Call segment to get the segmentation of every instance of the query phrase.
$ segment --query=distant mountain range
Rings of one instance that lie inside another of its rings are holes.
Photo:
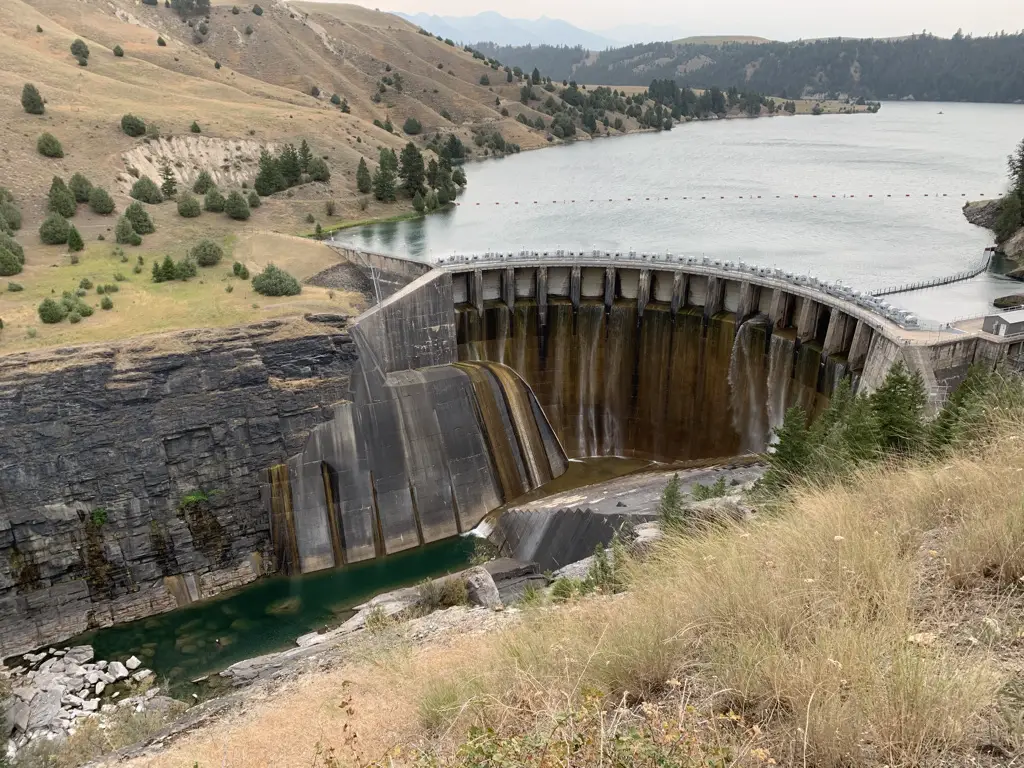
[[[596,32],[583,29],[562,20],[544,17],[534,20],[509,18],[491,10],[472,16],[441,16],[423,13],[413,14],[396,14],[436,35],[461,43],[473,44],[487,42],[502,46],[548,45],[574,47],[579,46],[596,51],[632,43],[646,42],[679,36],[683,33],[674,27],[650,24],[637,24],[621,25]]]

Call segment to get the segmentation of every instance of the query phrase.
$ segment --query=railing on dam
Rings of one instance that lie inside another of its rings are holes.
[[[913,314],[889,304],[877,295],[850,287],[839,280],[829,282],[813,276],[776,268],[747,264],[741,260],[734,262],[704,257],[631,252],[586,251],[523,251],[512,253],[459,254],[438,258],[434,263],[438,268],[451,270],[504,267],[555,265],[566,266],[602,264],[629,265],[638,268],[684,269],[711,274],[733,276],[737,278],[752,277],[773,280],[826,294],[882,317],[904,329],[916,329],[920,327],[918,318]]]
[[[977,258],[968,268],[958,273],[884,288],[871,291],[871,295],[876,297],[896,294],[958,282],[976,277],[987,270],[991,262],[992,252],[987,248],[981,257]]]

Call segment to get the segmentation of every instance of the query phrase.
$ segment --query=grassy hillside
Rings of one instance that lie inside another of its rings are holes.
[[[231,311],[208,316],[205,293],[173,283],[158,286],[185,307],[175,314],[148,303],[152,317],[143,317],[141,308],[116,323],[101,311],[77,324],[43,325],[34,312],[41,298],[74,289],[88,267],[112,258],[116,220],[131,201],[127,194],[140,175],[158,182],[161,165],[169,162],[180,190],[190,187],[202,171],[210,174],[225,196],[231,189],[251,191],[260,152],[306,141],[330,169],[330,181],[304,183],[264,199],[248,221],[235,221],[217,212],[183,220],[173,200],[145,206],[157,229],[138,247],[124,246],[130,269],[142,255],[147,272],[126,274],[125,294],[158,289],[147,284],[151,262],[169,254],[180,260],[200,237],[212,238],[237,257],[237,243],[264,241],[268,259],[283,264],[294,261],[289,238],[265,238],[259,233],[310,234],[318,222],[326,231],[347,221],[388,217],[412,210],[407,197],[387,205],[357,191],[356,170],[362,159],[373,173],[382,146],[398,152],[411,140],[424,150],[426,161],[436,156],[426,145],[436,137],[458,136],[471,159],[491,154],[494,145],[473,138],[498,132],[508,144],[528,149],[559,142],[545,131],[515,120],[521,114],[535,124],[541,112],[520,102],[521,79],[459,48],[426,34],[397,17],[346,4],[264,2],[259,15],[252,5],[215,1],[208,15],[182,19],[172,8],[126,0],[6,0],[0,4],[0,44],[5,54],[0,76],[0,130],[5,138],[0,156],[0,185],[11,192],[22,220],[15,237],[25,251],[25,270],[8,278],[26,290],[0,292],[0,351],[206,322],[228,323],[265,316],[267,302],[244,302],[235,294]],[[117,210],[100,216],[81,203],[71,220],[87,246],[77,267],[65,246],[43,245],[38,230],[47,212],[47,194],[55,175],[67,181],[77,172],[111,193]],[[44,114],[28,114],[21,106],[22,87],[32,82],[46,102]],[[63,158],[43,157],[36,148],[43,131],[55,135],[63,147]],[[129,112],[145,120],[149,133],[134,139],[121,130],[121,117]],[[83,40],[91,52],[83,67],[69,49],[75,39]],[[301,312],[309,290],[298,297],[272,302]],[[422,130],[407,136],[402,129],[409,117],[419,122]],[[328,249],[313,245],[324,265],[337,257]],[[208,285],[220,280],[202,270],[197,279]],[[623,132],[637,128],[637,122],[624,117]],[[115,302],[114,314],[127,308]]]

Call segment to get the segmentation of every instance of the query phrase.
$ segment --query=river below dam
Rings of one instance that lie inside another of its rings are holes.
[[[966,200],[1000,196],[1006,188],[1006,157],[1021,139],[1024,105],[886,103],[878,114],[806,116],[699,122],[678,126],[671,131],[581,142],[468,165],[469,186],[454,209],[417,220],[370,225],[337,233],[338,243],[425,261],[451,254],[489,251],[588,249],[666,252],[767,265],[843,281],[860,289],[876,289],[959,272],[993,242],[991,233],[967,223],[959,210]],[[985,310],[992,297],[1008,292],[1000,281],[985,276],[948,292],[936,288],[907,305],[928,319],[940,321]]]

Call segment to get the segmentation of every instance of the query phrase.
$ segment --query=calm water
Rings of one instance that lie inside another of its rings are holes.
[[[804,117],[693,123],[667,133],[638,135],[575,144],[469,165],[469,186],[456,209],[420,220],[348,230],[337,237],[350,244],[424,260],[453,253],[527,249],[587,249],[667,251],[783,267],[870,289],[958,272],[992,242],[990,233],[968,224],[959,211],[964,200],[1001,195],[1006,186],[1006,157],[1024,132],[1024,106],[914,103],[886,103],[877,115]],[[969,313],[953,307],[941,291],[933,291],[913,308],[930,319]],[[1004,290],[982,280],[958,297],[973,307]]]
[[[456,538],[385,558],[292,578],[282,576],[267,578],[223,596],[198,603],[182,609],[86,634],[68,642],[93,644],[98,658],[123,660],[133,654],[176,687],[192,679],[218,671],[238,661],[290,646],[299,635],[343,622],[353,614],[352,608],[374,595],[467,567],[474,545],[472,539]]]

